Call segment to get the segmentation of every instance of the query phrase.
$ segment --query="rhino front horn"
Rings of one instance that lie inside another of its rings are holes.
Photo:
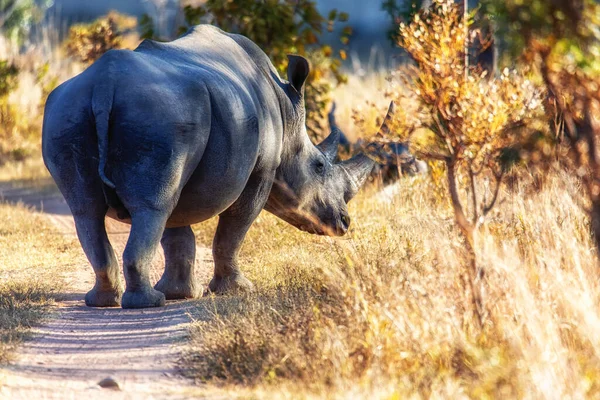
[[[328,137],[321,142],[317,147],[326,157],[330,162],[333,162],[337,156],[341,133],[339,129],[334,128]]]
[[[344,198],[345,202],[347,202],[355,196],[365,182],[375,165],[375,161],[366,155],[361,153],[341,163],[342,168],[346,171],[349,179],[348,185],[345,191]]]

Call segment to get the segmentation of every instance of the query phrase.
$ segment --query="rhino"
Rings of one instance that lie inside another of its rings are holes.
[[[424,175],[428,173],[428,168],[427,163],[416,158],[410,151],[410,143],[407,141],[392,141],[385,143],[374,141],[365,144],[363,139],[360,139],[355,143],[350,142],[345,135],[338,127],[335,115],[336,108],[336,104],[334,101],[328,115],[328,121],[331,130],[336,130],[340,131],[340,146],[347,153],[352,153],[360,149],[366,150],[370,156],[378,161],[376,165],[372,170],[372,175],[376,178],[380,178],[383,184],[390,184],[397,180],[402,176],[409,176]],[[392,101],[389,106],[388,111],[379,130],[375,136],[378,137],[388,137],[393,136],[392,132],[393,120],[395,113],[395,103]]]
[[[166,43],[145,40],[134,50],[110,50],[80,74],[57,87],[48,97],[44,113],[42,145],[44,162],[71,210],[80,242],[96,276],[95,284],[85,297],[86,306],[136,308],[163,306],[166,299],[194,298],[202,292],[194,279],[195,237],[190,226],[218,215],[218,226],[213,240],[214,274],[206,290],[217,294],[252,289],[252,284],[241,272],[238,261],[240,247],[249,228],[262,210],[267,210],[300,230],[319,235],[344,235],[350,224],[347,204],[362,186],[375,163],[366,154],[360,154],[344,162],[335,161],[341,132],[335,130],[317,147],[309,140],[305,126],[304,87],[310,68],[307,59],[297,55],[288,56],[287,82],[281,78],[265,53],[248,38],[207,25],[194,26],[179,39]],[[120,281],[117,260],[105,229],[105,216],[129,223],[131,230],[123,255],[123,269],[126,285],[124,293]],[[153,288],[149,278],[149,265],[160,242],[165,254],[165,271]]]

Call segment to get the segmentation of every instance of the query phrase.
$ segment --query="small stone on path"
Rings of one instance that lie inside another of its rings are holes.
[[[108,389],[119,390],[121,389],[119,384],[114,377],[108,377],[99,381],[97,385],[101,387],[102,388]]]

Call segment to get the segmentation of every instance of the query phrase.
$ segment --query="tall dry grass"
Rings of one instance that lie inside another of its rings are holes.
[[[191,350],[185,360],[195,378],[203,381],[228,383],[236,387],[254,387],[251,393],[282,397],[312,396],[337,398],[369,395],[373,398],[433,397],[438,398],[576,398],[600,396],[600,361],[598,264],[586,217],[578,204],[578,183],[557,172],[538,193],[526,185],[502,195],[504,199],[477,242],[479,261],[487,269],[486,284],[490,316],[481,332],[476,326],[462,280],[466,262],[447,200],[438,198],[427,180],[404,180],[382,192],[365,192],[351,204],[354,226],[348,238],[338,240],[305,235],[264,213],[252,229],[242,251],[244,269],[257,286],[257,292],[246,297],[203,299],[199,306],[213,316],[207,320],[196,321],[191,332]],[[212,226],[198,230],[200,242],[208,239]]]

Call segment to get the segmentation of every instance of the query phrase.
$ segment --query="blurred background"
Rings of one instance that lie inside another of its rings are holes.
[[[329,128],[326,117],[336,96],[338,122],[348,136],[357,137],[351,118],[352,106],[364,103],[368,96],[362,88],[368,79],[368,87],[383,89],[387,72],[402,62],[402,53],[389,34],[397,27],[398,14],[416,10],[424,2],[392,1],[329,0],[309,1],[286,0],[277,2],[212,0],[208,1],[158,0],[0,0],[0,165],[12,161],[23,161],[39,155],[39,138],[45,98],[57,85],[80,72],[111,48],[134,48],[144,39],[167,41],[175,39],[197,23],[213,23],[227,31],[243,33],[265,50],[284,77],[287,63],[286,53],[299,53],[310,59],[312,67],[307,99],[309,133],[318,141]],[[385,107],[382,95],[377,104]]]
[[[75,23],[89,22],[113,10],[139,18],[146,14],[153,19],[157,34],[165,38],[173,38],[177,36],[178,28],[185,24],[185,14],[183,10],[185,5],[199,5],[205,1],[186,2],[179,0],[93,0],[84,2],[77,0],[55,0],[53,5],[47,10],[47,17],[60,22],[62,36],[67,32],[67,27]],[[392,27],[392,21],[388,13],[383,10],[381,0],[316,0],[317,10],[326,17],[331,10],[336,9],[349,15],[348,23],[353,29],[353,40],[348,43],[349,54],[362,60],[368,60],[372,53],[376,53],[374,61],[381,67],[390,61],[392,55],[397,55],[398,51],[388,39],[388,32]],[[324,34],[323,42],[337,46],[338,41],[334,34]],[[336,27],[337,33],[342,28]]]
[[[191,26],[201,23],[211,23],[227,31],[244,34],[264,49],[284,78],[287,64],[286,54],[295,53],[303,55],[311,61],[312,69],[307,91],[308,131],[315,141],[319,140],[331,129],[326,119],[335,100],[337,124],[351,140],[374,133],[358,131],[352,119],[353,112],[367,106],[376,114],[384,113],[386,108],[385,88],[387,75],[408,59],[397,44],[399,23],[407,20],[418,10],[429,6],[429,0],[293,0],[271,1],[239,0],[88,0],[0,0],[0,138],[0,163],[23,160],[39,152],[38,140],[45,98],[57,85],[80,72],[107,51],[114,48],[134,48],[144,39],[167,41],[175,39]],[[477,9],[478,0],[469,0],[469,8]]]

